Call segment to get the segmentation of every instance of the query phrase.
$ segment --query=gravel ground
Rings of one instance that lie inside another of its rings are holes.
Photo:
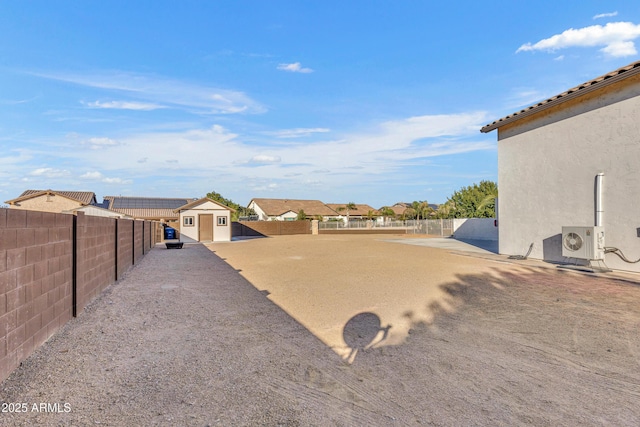
[[[166,250],[159,245],[120,281],[113,285],[36,352],[0,386],[1,402],[26,405],[26,413],[0,413],[0,425],[145,425],[188,426],[287,425],[349,426],[429,425],[636,426],[640,424],[640,286],[634,282],[562,271],[533,264],[506,263],[504,258],[484,259],[431,248],[387,242],[375,236],[283,236],[202,246],[186,244],[183,250]]]

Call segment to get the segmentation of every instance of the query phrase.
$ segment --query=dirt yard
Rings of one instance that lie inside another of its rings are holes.
[[[187,245],[181,250],[156,249],[40,349],[0,386],[0,400],[5,403],[26,404],[27,412],[0,413],[0,425],[221,425],[283,425],[354,426],[425,425],[638,426],[640,422],[640,286],[637,282],[559,270],[543,263],[508,262],[504,257],[485,257],[387,241],[389,236],[304,235],[258,239],[208,245]],[[43,402],[49,413],[37,411]]]

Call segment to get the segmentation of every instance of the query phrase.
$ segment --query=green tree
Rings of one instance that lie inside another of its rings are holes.
[[[231,218],[232,221],[237,221],[239,217],[246,216],[255,215],[255,210],[243,207],[229,199],[225,198],[221,194],[214,191],[210,191],[212,192],[207,193],[206,197],[235,210],[236,211],[232,213]]]
[[[297,215],[296,219],[299,220],[305,220],[307,219],[307,215],[305,213],[303,209],[300,209]]]
[[[426,200],[422,201],[416,201],[412,202],[411,207],[414,213],[414,217],[419,220],[427,218],[433,211]]]
[[[472,186],[464,187],[453,193],[439,212],[439,216],[443,218],[491,218],[495,217],[495,200],[498,196],[498,191],[497,184],[492,181],[482,181],[478,184],[473,184]]]
[[[346,211],[346,216],[347,222],[348,224],[349,220],[350,211],[356,209],[356,204],[353,202],[349,202],[344,206],[338,207],[337,210],[339,212]]]
[[[452,201],[447,201],[447,202],[439,205],[438,208],[435,213],[435,218],[440,219],[454,218],[452,217],[454,208],[455,210],[455,205]]]
[[[381,216],[382,215],[384,219],[391,217],[395,217],[395,211],[391,208],[387,206],[385,206],[380,209],[379,211]]]

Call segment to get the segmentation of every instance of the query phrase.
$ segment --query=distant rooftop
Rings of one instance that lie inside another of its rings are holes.
[[[174,219],[178,217],[174,210],[198,199],[193,198],[169,198],[137,197],[105,196],[103,204],[109,209],[118,212],[129,215],[136,218],[153,219]]]
[[[38,190],[28,189],[23,192],[18,198],[8,201],[6,203],[17,201],[19,201],[44,194],[57,194],[78,201],[83,204],[97,204],[95,193],[86,191],[73,191],[47,190]]]

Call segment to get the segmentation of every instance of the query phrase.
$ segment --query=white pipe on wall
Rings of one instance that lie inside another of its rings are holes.
[[[604,212],[603,205],[603,182],[604,174],[605,173],[601,172],[596,175],[595,186],[595,226],[603,226],[603,216]]]

